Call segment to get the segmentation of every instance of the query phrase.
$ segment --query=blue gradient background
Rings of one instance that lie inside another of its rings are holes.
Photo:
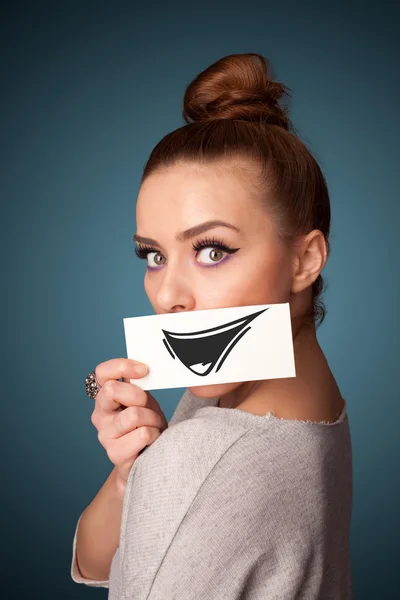
[[[3,2],[1,24],[1,125],[2,291],[3,507],[2,584],[4,597],[76,598],[108,596],[106,590],[76,585],[70,578],[72,538],[78,517],[103,484],[112,467],[89,419],[94,405],[84,392],[84,378],[97,363],[126,354],[122,318],[153,313],[143,288],[144,264],[134,257],[135,205],[141,171],[150,151],[164,134],[182,125],[181,112],[184,87],[209,64],[229,53],[259,52],[271,60],[276,77],[294,90],[290,113],[301,137],[315,155],[327,177],[332,203],[332,254],[323,273],[328,284],[325,299],[329,314],[317,334],[347,402],[353,443],[354,497],[351,542],[355,599],[398,599],[398,536],[400,532],[398,344],[399,251],[398,245],[399,203],[398,190],[399,82],[398,73],[399,23],[395,3],[271,2],[173,4],[120,2]],[[169,420],[183,389],[157,392],[158,399]]]

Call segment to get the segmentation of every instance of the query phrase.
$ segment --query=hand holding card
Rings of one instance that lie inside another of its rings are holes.
[[[126,483],[132,466],[136,459],[146,446],[152,444],[168,426],[167,420],[158,403],[152,395],[130,381],[131,377],[135,383],[144,375],[139,368],[147,365],[141,365],[138,361],[124,358],[114,358],[100,364],[95,368],[96,379],[101,387],[95,398],[95,406],[91,420],[98,432],[99,441],[106,451],[109,458],[116,468],[116,475],[119,487],[122,492]]]

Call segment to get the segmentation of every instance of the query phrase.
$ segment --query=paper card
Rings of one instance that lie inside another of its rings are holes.
[[[282,303],[211,309],[127,318],[123,318],[127,351],[127,357],[145,363],[150,371],[145,377],[129,380],[134,384],[145,390],[188,387],[279,378],[296,377],[289,303]]]

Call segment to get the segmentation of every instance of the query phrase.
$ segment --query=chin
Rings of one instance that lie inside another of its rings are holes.
[[[191,393],[200,398],[212,398],[217,397],[219,398],[228,393],[239,387],[243,382],[234,382],[232,383],[218,384],[198,386],[192,386],[187,388]]]

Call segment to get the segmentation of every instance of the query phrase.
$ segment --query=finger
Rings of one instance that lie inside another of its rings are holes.
[[[130,379],[143,377],[148,371],[148,367],[142,363],[126,358],[116,358],[103,362],[96,366],[95,371],[96,380],[102,387],[106,381],[111,379],[118,380],[122,378]],[[142,366],[146,368],[146,373],[140,372],[140,367]]]
[[[135,456],[146,446],[152,443],[161,435],[159,429],[152,427],[140,427],[123,436],[115,439],[106,449],[108,457],[115,466],[121,464]]]
[[[121,407],[136,405],[143,407],[147,405],[147,396],[146,392],[134,384],[122,382],[112,379],[110,379],[105,382],[103,387],[99,391],[96,398],[96,407],[103,411],[108,412],[119,410]]]
[[[112,424],[100,431],[98,435],[99,441],[104,445],[110,440],[118,438],[127,434],[136,428],[151,427],[155,427],[161,429],[163,424],[160,415],[150,409],[137,406],[130,406],[125,410],[117,414],[114,419]]]

